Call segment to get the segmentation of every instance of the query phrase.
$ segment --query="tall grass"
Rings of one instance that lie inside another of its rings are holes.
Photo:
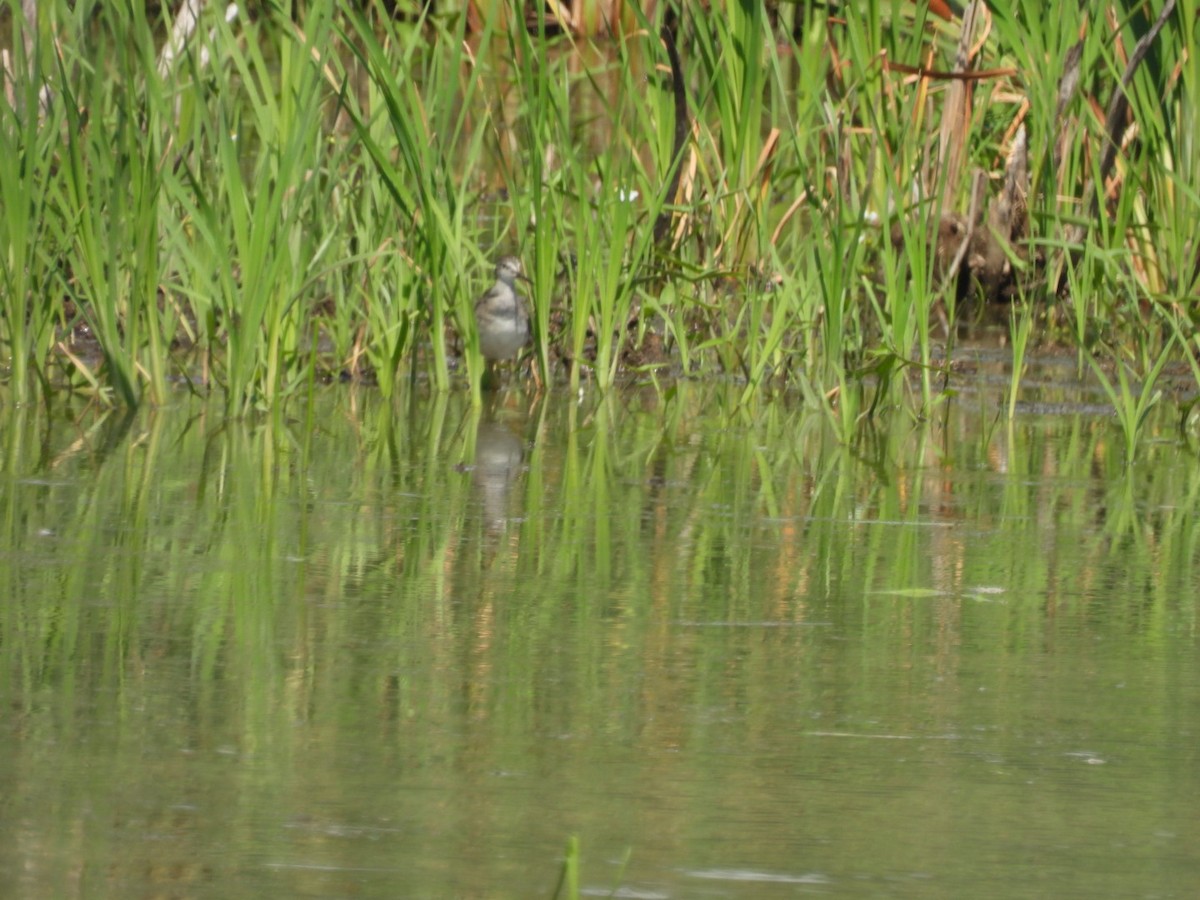
[[[725,373],[744,380],[748,394],[767,384],[796,384],[849,435],[866,414],[913,395],[923,410],[938,402],[938,346],[953,345],[964,315],[935,241],[943,209],[968,214],[975,171],[992,175],[981,196],[990,201],[1017,123],[1030,134],[1029,253],[1017,259],[1015,300],[1049,328],[1028,338],[1073,342],[1081,368],[1153,333],[1155,360],[1172,334],[1187,336],[1167,356],[1197,357],[1193,317],[1197,150],[1191,133],[1197,69],[1187,58],[1195,4],[1183,2],[1127,90],[1135,134],[1108,173],[1097,165],[1107,140],[1102,114],[1145,22],[1110,9],[1065,9],[1050,18],[1033,2],[993,10],[973,65],[1000,73],[974,83],[953,140],[962,164],[949,165],[943,128],[957,83],[892,67],[952,68],[960,23],[931,22],[906,4],[850,3],[836,20],[807,5],[775,21],[763,10],[730,3],[727,16],[685,15],[679,32],[692,122],[682,159],[674,153],[671,85],[656,18],[611,41],[556,35],[545,15],[528,29],[515,17],[488,17],[480,34],[467,33],[467,17],[322,0],[225,18],[212,8],[170,66],[159,63],[168,22],[147,21],[143,10],[96,3],[48,4],[29,60],[17,33],[10,101],[0,107],[0,260],[5,287],[0,335],[14,393],[25,397],[37,382],[59,381],[126,405],[163,402],[175,380],[222,393],[231,412],[271,407],[321,375],[373,379],[389,394],[400,379],[426,378],[445,391],[465,372],[479,403],[482,371],[472,309],[498,255],[519,253],[533,278],[534,365],[542,383],[613,385],[628,374]],[[664,208],[679,215],[670,241],[657,246],[652,232]],[[1076,52],[1080,77],[1072,91],[1059,90]],[[677,197],[664,194],[674,166],[683,174]]]
[[[192,153],[180,161],[178,183],[174,185],[181,216],[193,230],[180,246],[182,287],[204,310],[214,337],[226,345],[216,368],[231,410],[244,410],[258,404],[269,406],[292,388],[314,296],[306,291],[314,266],[321,264],[328,249],[324,203],[326,143],[321,132],[321,74],[310,58],[311,48],[323,46],[329,39],[328,7],[313,6],[307,19],[308,41],[280,39],[277,58],[268,59],[261,48],[271,45],[269,33],[283,23],[271,21],[246,23],[244,36],[238,39],[224,20],[215,24],[213,64],[202,71],[192,61],[191,77],[202,83],[212,73],[209,102],[216,111],[210,120],[199,120],[191,137]],[[215,161],[215,174],[205,171]]]
[[[407,318],[412,328],[406,333],[413,344],[398,349],[401,354],[418,348],[416,337],[431,352],[434,383],[443,389],[449,386],[450,370],[443,335],[450,324],[467,337],[468,359],[476,385],[482,369],[471,324],[472,304],[465,280],[469,262],[479,264],[479,254],[470,255],[477,236],[468,229],[469,206],[487,129],[470,114],[478,98],[479,79],[468,76],[460,93],[459,74],[471,61],[464,51],[463,24],[448,32],[437,23],[427,25],[437,40],[433,46],[448,52],[429,52],[429,34],[421,27],[399,26],[384,18],[370,23],[361,15],[351,14],[341,34],[369,78],[370,90],[368,108],[359,108],[348,93],[343,95],[373,168],[394,203],[398,222],[387,250],[403,259],[400,276],[407,285],[401,310],[392,310]],[[395,378],[395,367],[380,377]]]
[[[13,13],[13,71],[29,74],[16,79],[10,101],[0,105],[0,230],[0,277],[4,278],[0,308],[0,344],[7,359],[12,392],[18,399],[28,396],[33,381],[50,359],[57,324],[62,318],[56,261],[52,247],[59,243],[49,236],[60,228],[52,191],[52,175],[58,149],[57,135],[63,124],[58,107],[43,121],[39,121],[39,86],[53,74],[53,60],[41,42],[35,41],[28,56],[25,51],[23,36],[27,27],[19,13]]]

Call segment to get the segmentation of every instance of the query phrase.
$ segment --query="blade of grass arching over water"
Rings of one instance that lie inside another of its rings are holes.
[[[440,259],[431,261],[433,327],[431,336],[436,380],[441,387],[449,387],[449,365],[445,350],[446,313],[455,313],[455,327],[461,336],[473,328],[473,297],[463,282],[469,246],[475,242],[473,231],[468,233],[467,220],[474,176],[481,161],[485,131],[471,116],[479,86],[470,55],[465,50],[465,19],[458,19],[455,31],[440,29],[434,40],[438,51],[431,56],[425,77],[429,132],[439,140],[428,142],[426,165],[430,166],[433,177],[426,200],[425,226],[429,234],[427,246],[440,248]]]
[[[449,368],[444,341],[447,309],[458,308],[460,319],[465,319],[466,305],[462,302],[465,242],[465,194],[455,183],[454,164],[450,154],[467,127],[466,107],[456,95],[458,73],[465,66],[462,31],[442,33],[429,47],[423,19],[414,26],[398,26],[386,15],[379,16],[388,46],[400,49],[402,72],[427,59],[425,93],[408,74],[396,77],[396,62],[379,40],[373,27],[359,14],[349,15],[350,29],[342,34],[367,70],[384,108],[361,113],[349,106],[360,137],[401,211],[406,255],[422,275],[425,291],[419,297],[421,317],[429,329],[435,382],[441,390],[449,387]],[[371,127],[372,117],[386,112],[388,145],[382,144]],[[472,136],[467,158],[472,168],[480,155],[480,137]],[[397,152],[397,162],[391,159],[391,150]]]
[[[195,293],[203,293],[205,280],[217,287],[223,327],[228,337],[224,363],[224,385],[229,411],[243,412],[255,405],[273,405],[285,392],[291,369],[298,360],[303,312],[300,292],[311,268],[318,264],[320,240],[310,219],[322,145],[319,135],[321,76],[308,51],[285,39],[279,41],[279,58],[268,64],[257,47],[280,36],[270,19],[251,24],[245,47],[222,22],[214,32],[216,57],[212,69],[218,84],[212,123],[203,129],[204,151],[213,154],[210,170],[203,176],[187,162],[178,200],[191,218],[201,243],[184,249]],[[317,5],[308,19],[310,41],[320,42],[328,32]]]
[[[387,208],[382,199],[363,198],[378,232],[363,232],[377,240],[377,252],[388,257],[400,257],[406,260],[404,285],[383,286],[374,274],[376,270],[383,276],[392,272],[388,265],[372,266],[364,283],[368,295],[363,298],[371,328],[367,340],[378,380],[389,394],[405,354],[410,349],[414,332],[411,326],[428,327],[427,307],[421,300],[427,292],[429,253],[419,241],[418,214],[421,204],[421,185],[414,191],[410,185],[421,173],[412,173],[405,164],[417,158],[405,105],[412,96],[400,93],[392,78],[392,63],[368,22],[357,13],[338,26],[340,35],[369,76],[368,110],[360,110],[351,90],[342,90],[343,107],[354,123],[358,139],[367,152],[377,179],[363,178],[373,183],[382,182],[400,222],[399,233],[385,239],[378,236],[388,230]],[[410,66],[415,49],[415,37],[405,41],[394,28],[387,33],[390,48],[401,54],[397,70],[402,73]],[[413,243],[401,248],[398,242],[411,235]],[[400,163],[392,161],[395,149]],[[385,296],[393,300],[383,304]]]

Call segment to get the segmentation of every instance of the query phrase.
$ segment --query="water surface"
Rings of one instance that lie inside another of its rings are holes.
[[[192,401],[129,419],[84,408],[11,409],[1,433],[0,539],[0,879],[7,897],[551,897],[569,837],[579,836],[585,895],[656,898],[897,897],[1192,897],[1200,878],[1200,666],[1197,659],[1197,461],[1165,407],[1151,423],[1142,463],[1126,470],[1117,425],[1061,379],[1047,378],[1032,400],[1062,404],[1054,415],[997,416],[1005,387],[981,376],[924,422],[897,411],[843,446],[820,417],[786,395],[737,409],[738,389],[709,384],[537,400],[509,390],[475,413],[464,395],[427,398],[414,389],[390,405],[373,393],[331,388],[288,418],[225,422]]]

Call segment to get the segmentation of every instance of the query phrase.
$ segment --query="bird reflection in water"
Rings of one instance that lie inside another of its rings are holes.
[[[512,517],[510,513],[511,488],[522,471],[525,451],[523,440],[513,429],[503,422],[485,418],[479,421],[476,435],[473,480],[483,506],[483,517],[489,532],[501,530]]]

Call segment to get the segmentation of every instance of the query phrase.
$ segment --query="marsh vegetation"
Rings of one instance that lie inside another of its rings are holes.
[[[1131,447],[1167,366],[1200,378],[1194,322],[1198,267],[1196,93],[1200,78],[1193,3],[1067,5],[1048,17],[1044,3],[1022,2],[940,19],[923,4],[848,2],[831,11],[817,4],[722,4],[627,11],[618,34],[580,36],[535,6],[522,18],[470,7],[319,1],[242,11],[186,4],[195,26],[184,31],[170,10],[84,1],[42,3],[34,30],[15,12],[0,123],[1,350],[6,358],[5,393],[16,400],[67,389],[113,404],[159,403],[180,386],[221,395],[229,412],[269,407],[328,378],[370,381],[386,394],[414,377],[445,391],[466,379],[477,400],[483,365],[471,310],[500,255],[518,254],[533,280],[531,364],[544,384],[609,386],[628,376],[662,385],[679,376],[734,376],[749,394],[772,385],[796,389],[846,436],[883,403],[926,414],[954,384],[954,345],[973,322],[993,321],[1012,350],[1013,398],[1028,354],[1047,347],[1073,354],[1080,378],[1096,373],[1108,388]],[[660,28],[671,23],[682,67],[674,78]]]

